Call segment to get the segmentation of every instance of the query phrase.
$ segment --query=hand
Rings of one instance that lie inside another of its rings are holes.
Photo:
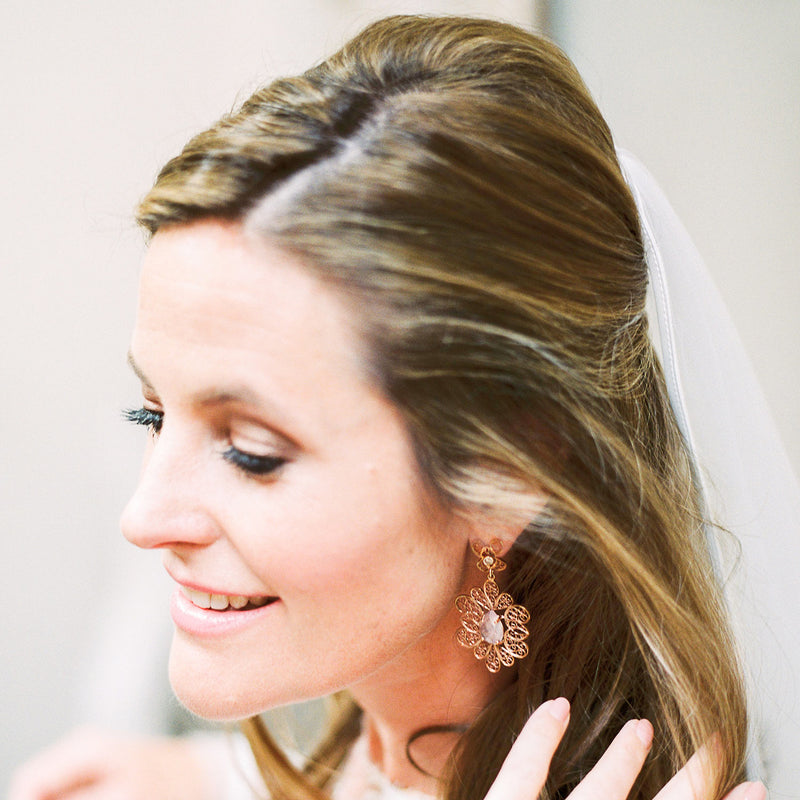
[[[569,715],[569,704],[565,698],[544,702],[529,719],[507,757],[485,800],[535,800],[545,783],[551,759],[566,729]],[[625,800],[644,763],[652,742],[653,728],[647,720],[631,720],[621,730],[599,761],[569,796],[570,800]],[[703,766],[708,752],[702,749],[667,783],[654,800],[711,800],[708,779]],[[722,800],[765,800],[766,791],[762,783],[743,783],[734,788]]]
[[[88,728],[78,730],[31,759],[18,769],[11,781],[9,800],[185,800],[211,800],[218,794],[209,765],[209,750],[205,741],[197,741],[190,738],[142,738],[126,737]]]

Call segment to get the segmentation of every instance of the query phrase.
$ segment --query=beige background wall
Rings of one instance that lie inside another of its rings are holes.
[[[158,567],[120,541],[116,519],[136,478],[141,436],[120,423],[119,408],[137,403],[137,389],[123,362],[131,326],[141,241],[130,220],[130,210],[162,162],[187,139],[265,77],[305,67],[377,14],[407,10],[487,12],[524,22],[533,19],[532,2],[357,2],[353,0],[259,1],[143,0],[134,4],[53,1],[46,5],[7,0],[0,8],[1,51],[0,237],[0,375],[3,412],[0,416],[0,566],[4,594],[0,656],[0,792],[12,764],[84,717],[75,686],[102,683],[104,676],[87,672],[90,649],[122,573]],[[554,4],[556,30],[581,66],[623,142],[639,153],[663,182],[712,265],[754,357],[797,464],[800,460],[800,435],[793,422],[800,369],[796,308],[800,294],[795,259],[800,247],[792,222],[798,217],[799,165],[796,137],[800,100],[797,79],[797,3],[572,1]],[[162,647],[164,621],[162,607],[143,620],[154,652]]]

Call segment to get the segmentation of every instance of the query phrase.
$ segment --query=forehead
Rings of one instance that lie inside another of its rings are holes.
[[[246,231],[238,224],[221,221],[203,221],[184,226],[174,226],[159,232],[154,236],[143,263],[140,285],[139,312],[151,322],[160,315],[173,321],[188,322],[193,316],[205,314],[204,323],[224,334],[226,326],[239,319],[250,327],[259,320],[281,324],[306,324],[314,327],[349,327],[352,317],[343,300],[311,273],[299,260],[277,246]]]
[[[322,390],[345,397],[368,387],[365,348],[356,330],[354,311],[341,293],[328,286],[291,254],[243,229],[238,223],[204,221],[157,232],[143,262],[136,326],[131,349],[134,358],[158,392],[220,389],[224,383],[250,384],[257,392],[280,396],[288,404],[307,401]]]

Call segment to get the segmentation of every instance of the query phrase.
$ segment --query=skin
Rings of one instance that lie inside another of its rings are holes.
[[[230,595],[267,595],[281,598],[260,621],[234,634],[211,639],[176,629],[170,657],[170,679],[177,695],[195,714],[214,719],[242,718],[276,706],[349,687],[367,713],[372,753],[392,778],[406,784],[419,783],[421,775],[406,762],[405,741],[422,725],[469,721],[508,677],[490,675],[470,652],[453,644],[459,621],[453,598],[482,582],[468,543],[478,537],[513,537],[518,530],[514,522],[450,512],[422,485],[405,425],[397,410],[370,380],[362,344],[351,322],[353,315],[346,302],[289,255],[231,223],[206,221],[157,233],[144,260],[131,357],[143,381],[144,408],[164,415],[161,433],[150,438],[140,483],[122,518],[123,533],[136,546],[162,549],[166,569],[178,582]],[[283,458],[287,462],[272,474],[255,478],[220,456],[231,445],[249,454]],[[444,759],[432,742],[425,758]]]
[[[170,659],[170,676],[177,695],[192,711],[212,719],[240,718],[276,706],[348,687],[364,710],[370,756],[392,781],[434,794],[435,784],[408,764],[404,748],[410,734],[426,725],[468,722],[513,673],[491,674],[453,639],[460,624],[452,598],[483,582],[468,544],[499,538],[504,548],[512,543],[520,523],[487,513],[453,513],[431,496],[420,480],[407,432],[395,408],[369,381],[362,343],[351,323],[355,316],[346,303],[285,252],[254,238],[237,224],[209,221],[159,232],[144,262],[131,356],[143,383],[144,407],[164,416],[160,434],[150,436],[140,483],[122,518],[123,534],[140,547],[161,549],[166,569],[178,581],[226,594],[277,596],[280,600],[251,626],[214,639],[176,629]],[[209,754],[190,741],[117,739],[81,731],[23,765],[12,781],[9,800],[210,798]],[[486,800],[534,800],[543,786],[553,754],[569,722],[569,703],[563,697],[540,705],[521,732]],[[570,798],[574,800],[624,800],[652,745],[653,728],[647,720],[631,720]],[[714,756],[713,747],[696,754],[655,800],[710,800],[705,767]],[[222,456],[232,446],[252,455],[286,459],[276,471],[257,478]],[[453,740],[424,737],[414,755],[432,773],[441,769]],[[748,783],[737,787],[722,800],[764,800],[764,786]]]

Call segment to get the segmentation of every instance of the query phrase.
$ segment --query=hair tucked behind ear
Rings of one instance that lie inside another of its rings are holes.
[[[313,270],[357,303],[376,378],[405,416],[423,473],[436,492],[454,507],[482,505],[524,513],[544,490],[550,502],[521,535],[510,556],[511,594],[531,610],[531,654],[520,663],[517,680],[489,704],[461,738],[440,788],[446,800],[482,799],[531,709],[547,698],[565,694],[573,704],[572,722],[554,761],[544,797],[564,797],[596,761],[626,719],[645,716],[656,725],[655,747],[631,796],[650,799],[690,754],[717,733],[722,741],[715,776],[720,794],[741,776],[746,725],[741,681],[705,544],[700,510],[686,451],[668,403],[661,372],[648,339],[644,307],[647,277],[635,206],[617,164],[610,133],[569,60],[551,44],[512,26],[474,19],[395,17],[373,24],[332,57],[299,77],[276,81],[253,95],[241,108],[189,142],[181,154],[166,165],[138,212],[149,231],[206,217],[235,218],[297,255]],[[353,710],[347,712],[303,778],[281,759],[254,722],[249,730],[275,798],[314,798],[353,735]]]

